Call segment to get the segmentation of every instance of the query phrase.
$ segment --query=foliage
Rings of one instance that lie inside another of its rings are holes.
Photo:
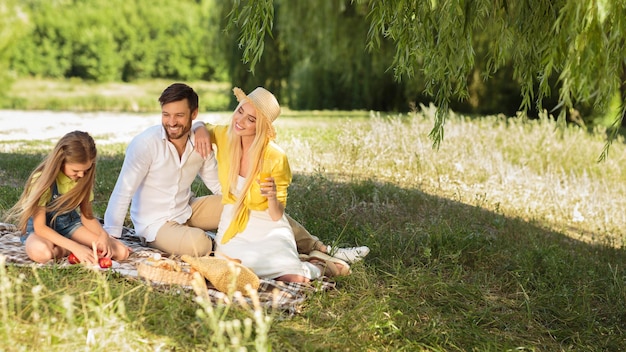
[[[253,75],[246,66],[241,63],[240,42],[245,42],[246,38],[239,38],[237,32],[232,30],[233,26],[242,25],[245,23],[229,22],[229,15],[236,16],[242,16],[252,11],[256,11],[259,7],[253,6],[239,12],[238,8],[232,8],[228,2],[217,2],[216,9],[219,27],[224,29],[218,42],[219,51],[223,53],[224,60],[227,64],[228,77],[232,86],[240,87],[246,91],[250,91],[259,86],[263,86],[274,93],[280,100],[283,107],[289,103],[282,98],[283,83],[288,74],[290,65],[284,51],[284,47],[281,48],[280,39],[280,32],[275,28],[266,28],[267,31],[271,31],[271,37],[275,40],[268,40],[263,37],[264,42],[262,46],[267,57],[263,60],[255,63]],[[271,11],[258,14],[254,19],[255,24],[265,25],[275,12]],[[230,95],[231,108],[237,105],[234,96]],[[247,20],[245,25],[251,25]]]
[[[223,79],[220,57],[214,47],[214,41],[219,32],[212,17],[212,1],[140,1],[110,0],[66,1],[29,0],[21,3],[28,17],[31,30],[27,40],[16,43],[11,51],[11,65],[19,74],[58,78],[75,77],[102,82],[117,81],[129,81],[154,77],[184,80],[213,79]]]
[[[471,1],[458,0],[442,1],[404,1],[362,0],[356,2],[368,8],[369,28],[367,46],[371,51],[381,47],[385,40],[390,40],[396,48],[391,70],[398,79],[422,76],[426,91],[440,108],[431,133],[435,146],[439,145],[444,136],[444,126],[452,98],[467,99],[469,94],[467,83],[475,63],[475,37],[477,33],[489,33],[490,41],[482,75],[486,80],[510,61],[514,67],[513,78],[521,84],[522,110],[527,110],[536,104],[541,112],[543,98],[551,94],[550,78],[558,73],[559,101],[564,107],[559,118],[564,121],[566,111],[574,107],[574,102],[589,102],[605,110],[624,82],[624,47],[626,5],[621,1],[570,0],[494,1],[489,0]],[[245,42],[244,52],[259,56],[263,49],[258,40]],[[257,37],[263,35],[269,23],[259,31],[254,32],[244,28],[244,36]],[[263,6],[274,6],[266,1]],[[616,122],[621,122],[621,113]]]
[[[621,63],[621,5],[610,1],[590,2],[532,0],[528,2],[482,1],[398,1],[394,2],[337,0],[318,3],[279,0],[219,2],[212,0],[188,0],[172,3],[164,1],[27,0],[19,3],[20,16],[4,16],[13,19],[26,18],[25,33],[16,26],[0,40],[9,44],[0,59],[14,74],[50,78],[76,78],[107,82],[132,82],[154,77],[173,80],[230,80],[231,84],[249,90],[261,85],[273,91],[283,104],[293,109],[367,109],[379,111],[405,111],[433,101],[442,109],[431,133],[436,145],[443,136],[443,127],[448,109],[475,114],[500,113],[512,116],[522,107],[532,118],[546,108],[577,123],[594,125],[597,116],[608,111],[607,99],[626,94]],[[20,101],[6,105],[21,108]],[[78,105],[103,105],[97,101]]]
[[[290,89],[287,96],[291,106],[298,109],[335,109],[348,110],[360,108],[388,111],[399,109],[405,111],[408,107],[404,99],[405,84],[393,82],[393,76],[387,71],[392,52],[390,46],[384,46],[380,52],[369,54],[365,52],[362,38],[366,37],[368,28],[366,23],[367,9],[363,6],[347,4],[343,2],[331,1],[317,4],[312,12],[309,3],[301,2],[281,1],[278,6],[280,10],[279,23],[292,65],[288,82]]]
[[[258,23],[257,27],[271,34],[258,46],[263,48],[264,60],[257,60],[256,64],[240,65],[242,55],[245,64],[247,55],[260,55],[261,51],[242,53],[239,47],[247,48],[251,46],[237,40],[236,34],[243,38],[247,30],[239,31],[240,23],[249,23],[238,19],[245,15],[248,5],[256,8],[257,4],[241,4],[228,15],[227,10],[231,8],[225,5],[223,26],[227,29],[227,36],[222,37],[223,46],[231,64],[230,77],[234,85],[240,85],[246,89],[252,89],[259,85],[265,86],[277,94],[280,100],[293,109],[371,109],[388,111],[395,110],[408,111],[403,83],[394,82],[393,77],[387,70],[391,57],[390,52],[384,50],[371,54],[365,52],[362,39],[367,36],[367,27],[364,20],[367,12],[364,7],[336,1],[323,2],[315,5],[315,11],[311,11],[311,4],[306,2],[276,1],[274,17],[275,26],[271,27],[267,21]],[[417,94],[406,99],[422,101],[424,96]]]
[[[5,88],[11,85],[13,78],[9,71],[9,55],[7,54],[11,49],[20,39],[24,34],[26,26],[25,15],[19,5],[17,0],[5,0],[0,3],[0,18],[3,18],[0,22],[0,82]],[[6,97],[6,89],[0,90],[0,98]]]
[[[271,0],[259,0],[254,5],[250,4],[240,7],[240,0],[235,0],[232,12],[228,15],[235,20],[228,24],[226,29],[230,28],[230,24],[236,24],[242,27],[242,32],[239,38],[238,45],[244,49],[244,61],[246,64],[249,60],[253,73],[253,69],[259,61],[264,47],[264,36],[266,33],[271,35],[274,18],[274,8]],[[254,35],[260,28],[264,32],[262,36]]]

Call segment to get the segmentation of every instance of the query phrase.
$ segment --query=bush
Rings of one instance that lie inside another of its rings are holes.
[[[31,0],[22,4],[29,21],[29,30],[25,39],[15,44],[9,52],[11,68],[21,75],[63,78],[75,77],[102,82],[151,78],[172,78],[185,80],[212,79],[216,76],[223,77],[213,41],[219,31],[211,27],[212,2],[187,0],[174,2],[143,0],[132,1],[118,0],[89,0],[77,2],[64,1]]]

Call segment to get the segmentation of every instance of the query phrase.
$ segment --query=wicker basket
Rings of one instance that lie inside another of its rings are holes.
[[[153,283],[174,285],[191,286],[193,275],[189,270],[176,271],[163,269],[156,266],[151,265],[141,262],[137,266],[138,276]]]

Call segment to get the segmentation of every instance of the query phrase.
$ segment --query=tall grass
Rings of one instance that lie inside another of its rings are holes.
[[[191,292],[154,290],[142,284],[112,274],[100,280],[85,272],[42,267],[35,272],[8,265],[5,276],[22,287],[20,301],[9,304],[20,309],[6,309],[2,327],[16,351],[37,349],[39,342],[21,338],[7,322],[37,325],[33,314],[36,298],[31,292],[39,277],[46,276],[46,300],[37,300],[38,311],[60,311],[54,319],[75,328],[81,348],[88,349],[85,331],[100,323],[114,336],[121,334],[120,326],[105,323],[110,320],[119,321],[126,334],[117,338],[124,347],[169,350],[212,350],[235,349],[231,341],[222,345],[211,344],[223,322],[239,320],[242,326],[258,326],[257,331],[248,335],[247,349],[286,351],[618,351],[626,349],[626,255],[624,251],[626,181],[623,169],[625,150],[623,139],[614,144],[607,162],[596,162],[604,144],[604,131],[589,133],[573,126],[561,131],[550,118],[531,121],[492,115],[474,119],[455,115],[447,122],[445,138],[439,150],[434,150],[427,135],[433,124],[433,109],[425,107],[422,111],[406,115],[346,113],[344,118],[294,111],[277,121],[278,143],[287,151],[295,178],[290,190],[287,212],[328,243],[339,245],[367,245],[373,250],[365,261],[353,265],[353,275],[337,279],[338,290],[311,295],[299,315],[288,317],[270,313],[266,326],[259,326],[249,311],[232,307],[218,316],[218,321],[204,319],[207,308]],[[14,202],[28,172],[42,155],[33,149],[0,154],[0,209],[4,209]],[[123,159],[121,145],[101,146],[96,193],[96,212],[102,214]],[[66,294],[79,296],[73,300],[81,319],[67,320],[61,308]],[[54,350],[74,346],[65,338],[48,339]],[[193,189],[201,195],[207,188],[196,182]],[[98,300],[91,300],[86,293],[97,292]],[[259,348],[255,341],[268,342]]]
[[[424,108],[422,113],[411,115],[382,116],[374,112],[369,120],[341,120],[331,125],[309,126],[302,133],[318,135],[304,141],[299,134],[288,133],[288,138],[283,141],[297,170],[311,175],[319,171],[345,181],[361,181],[366,180],[389,183],[402,188],[415,189],[501,214],[530,221],[536,220],[573,238],[620,247],[624,246],[624,230],[626,223],[626,177],[623,166],[626,161],[623,136],[612,146],[609,159],[603,162],[596,162],[605,143],[605,132],[599,128],[592,135],[575,126],[560,131],[555,121],[544,116],[538,120],[525,120],[500,116],[488,116],[472,119],[462,116],[455,116],[446,125],[444,141],[439,150],[433,149],[431,140],[427,136],[433,124],[434,107]],[[336,136],[330,140],[329,133]]]
[[[54,274],[82,279],[75,288],[47,282],[42,276],[48,274],[34,266],[28,274],[23,270],[7,270],[4,256],[0,256],[0,313],[3,319],[0,325],[1,351],[59,351],[76,350],[99,351],[155,351],[181,347],[178,343],[173,344],[168,334],[159,334],[143,326],[155,313],[149,306],[153,304],[150,298],[151,290],[148,286],[137,285],[114,292],[109,282],[113,275],[79,267]],[[185,349],[210,350],[245,350],[249,347],[258,350],[268,350],[267,331],[271,325],[272,317],[263,311],[254,292],[255,305],[250,307],[250,317],[230,319],[226,313],[234,306],[232,302],[237,296],[229,295],[229,301],[216,305],[208,298],[205,280],[198,275],[194,280],[194,295],[178,292],[173,294],[197,303],[195,340]],[[127,303],[138,299],[137,306],[130,305],[140,311],[127,315]],[[168,318],[153,317],[165,325],[172,323]]]

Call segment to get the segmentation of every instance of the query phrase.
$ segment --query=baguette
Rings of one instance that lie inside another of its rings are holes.
[[[244,295],[249,295],[246,289],[246,285],[250,285],[252,289],[256,291],[260,286],[260,280],[256,274],[251,270],[243,265],[233,260],[218,258],[211,256],[193,257],[189,255],[184,255],[180,258],[201,274],[218,290],[224,293],[229,293],[232,291],[239,291]]]

